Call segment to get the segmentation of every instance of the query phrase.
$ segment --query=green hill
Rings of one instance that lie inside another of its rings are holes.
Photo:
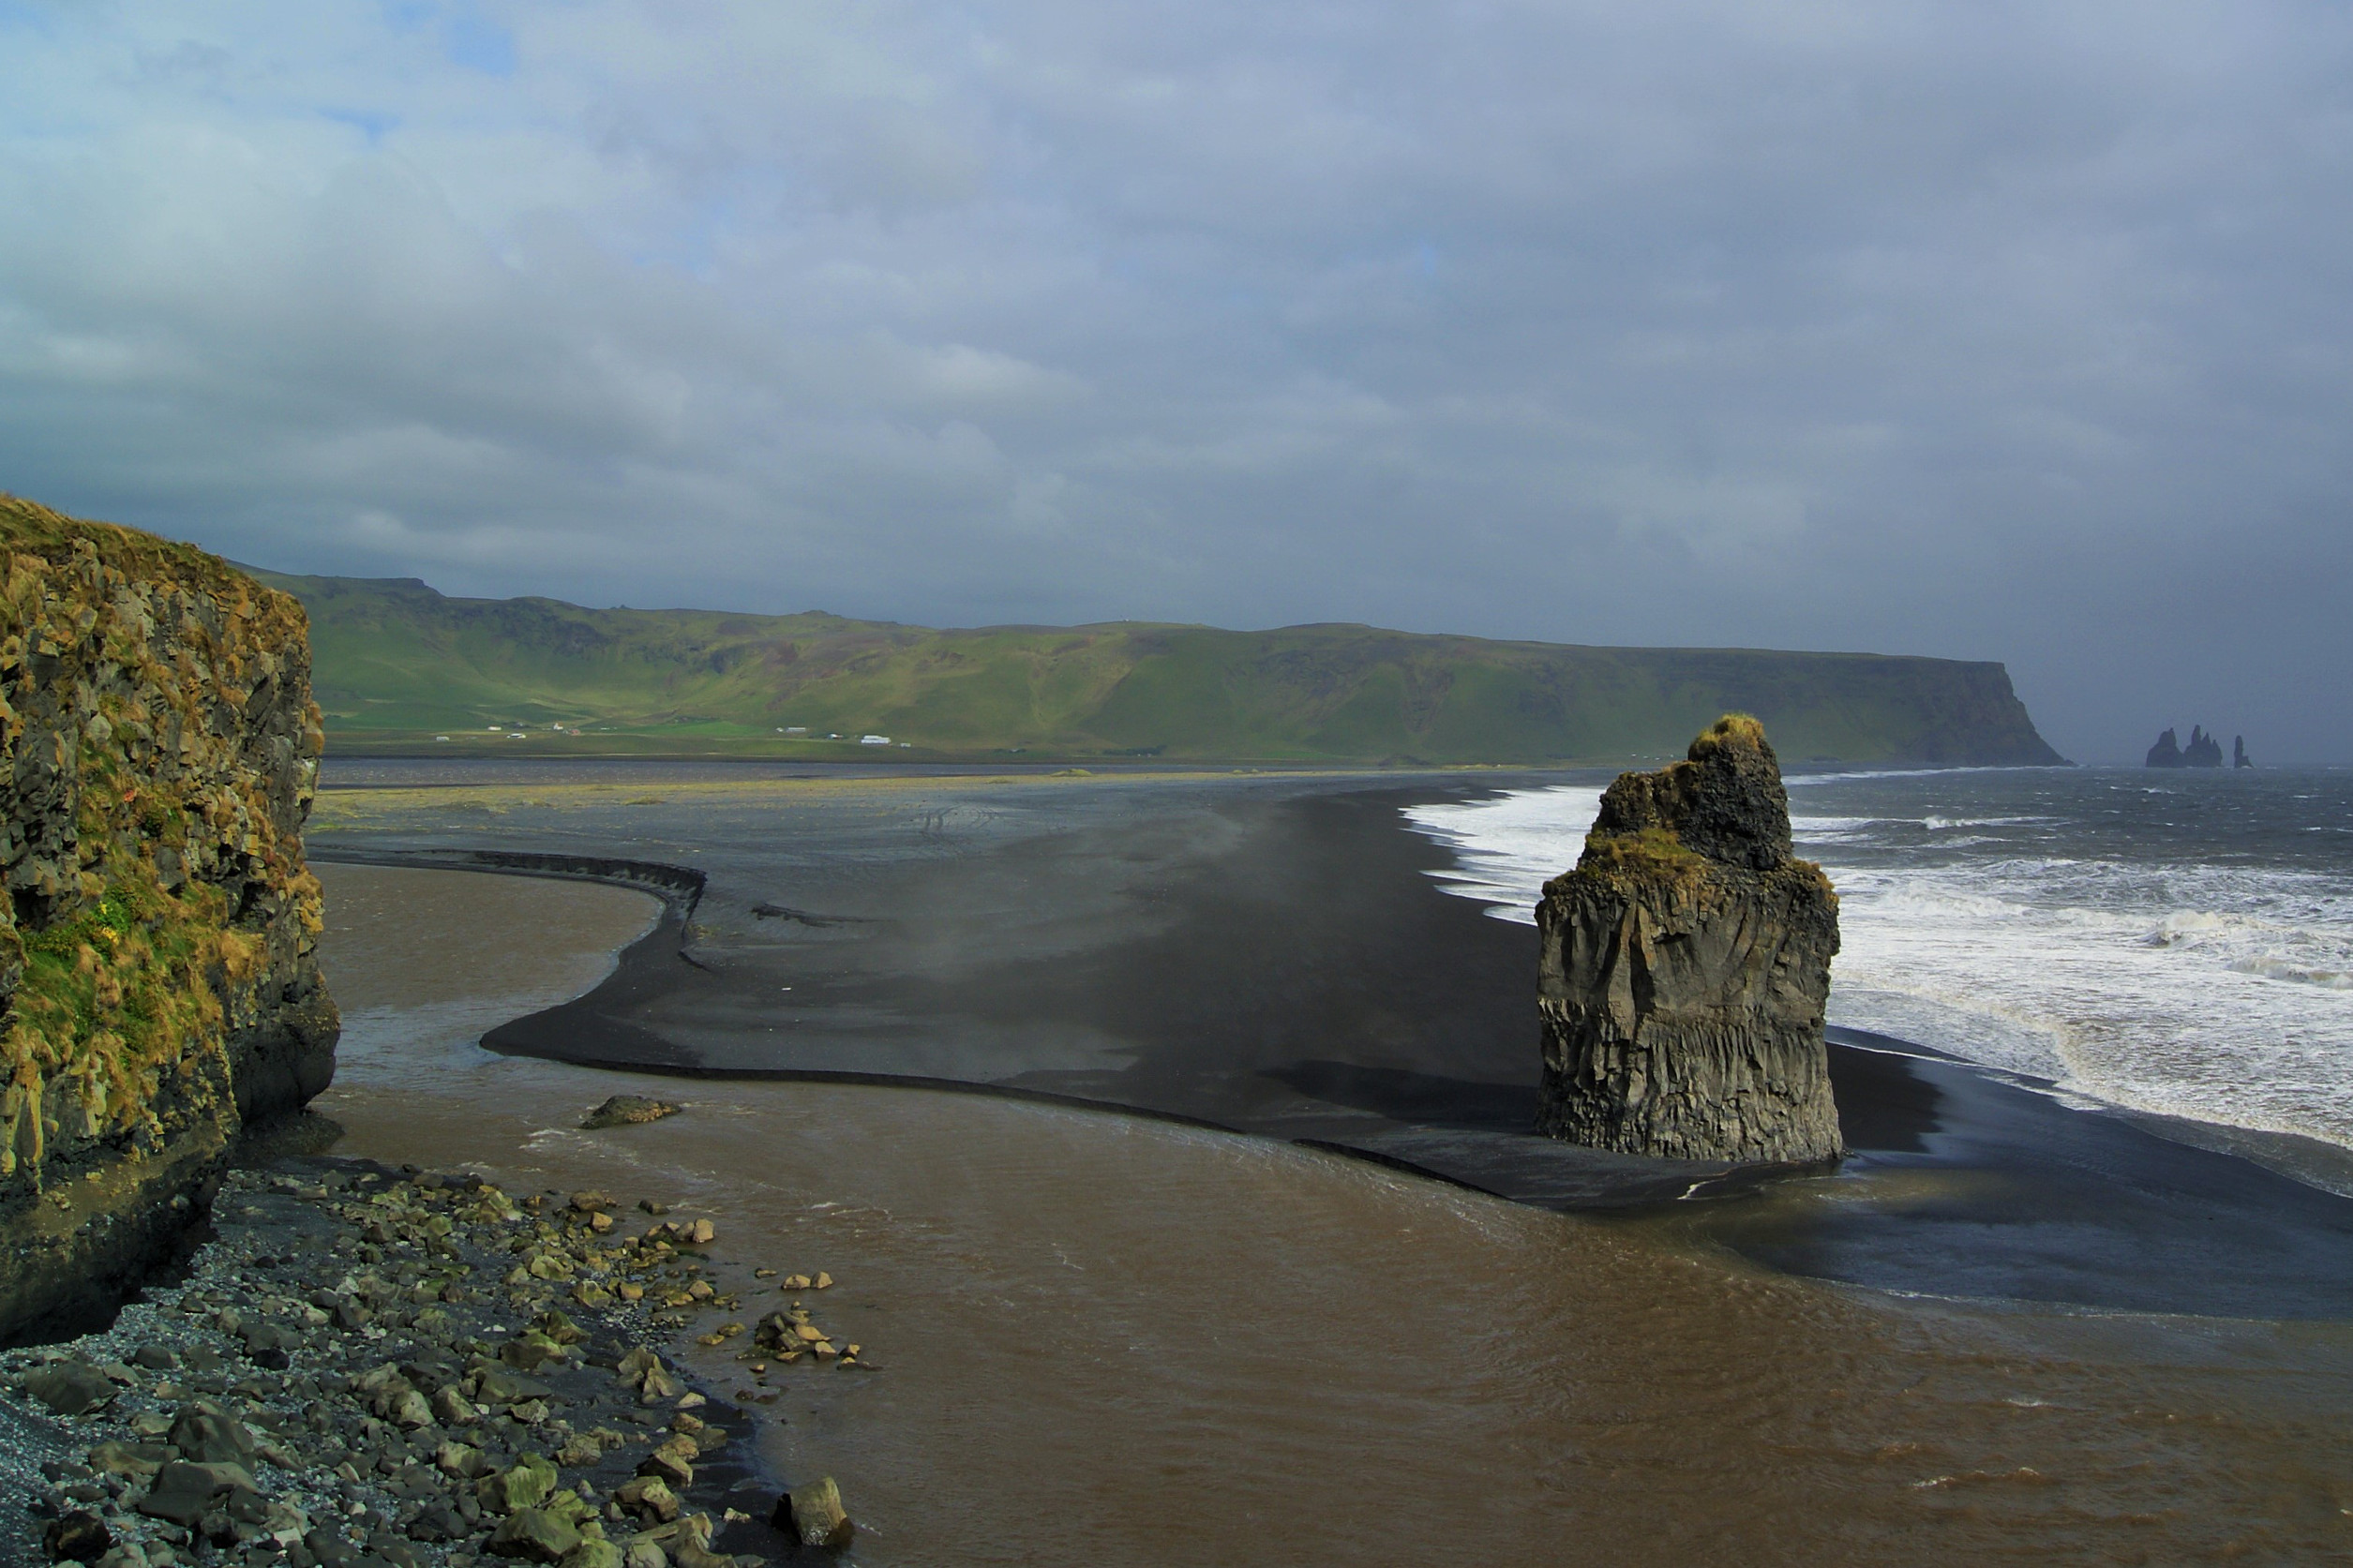
[[[1761,717],[1785,760],[1919,765],[2056,763],[1998,664],[1867,655],[1726,650],[1609,649],[1404,634],[1355,625],[1310,625],[1257,633],[1146,623],[937,630],[815,614],[766,617],[688,610],[589,609],[538,597],[499,601],[448,598],[417,580],[290,576],[257,571],[255,575],[299,597],[310,614],[317,694],[337,753],[470,750],[831,757],[1094,759],[1111,757],[1319,764],[1608,762],[1679,754],[1692,734],[1730,709]],[[889,750],[856,743],[869,733],[892,738]]]

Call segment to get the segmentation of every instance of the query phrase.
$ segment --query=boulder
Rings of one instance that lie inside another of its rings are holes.
[[[487,1511],[496,1514],[513,1514],[536,1507],[555,1490],[559,1480],[556,1468],[545,1458],[534,1455],[524,1455],[508,1470],[481,1476],[476,1485],[477,1502]]]
[[[225,1463],[249,1467],[258,1451],[258,1441],[249,1429],[216,1403],[197,1399],[183,1407],[174,1422],[167,1440],[182,1459],[201,1464]]]
[[[43,1546],[52,1561],[68,1561],[94,1563],[106,1555],[113,1544],[111,1531],[103,1519],[94,1513],[80,1510],[67,1513],[50,1522],[43,1531]]]
[[[648,1098],[631,1095],[614,1095],[597,1107],[581,1125],[584,1129],[601,1129],[614,1127],[645,1124],[676,1114],[682,1109],[678,1105]]]
[[[55,1414],[67,1416],[81,1415],[112,1401],[118,1391],[113,1383],[94,1366],[76,1361],[61,1361],[37,1367],[25,1377],[24,1392]]]
[[[1694,740],[1686,760],[1656,772],[1623,774],[1608,790],[1577,867],[1548,883],[1536,912],[1541,937],[1539,1000],[1545,1051],[1538,1127],[1551,1136],[1612,1151],[1703,1161],[1810,1163],[1844,1153],[1822,1035],[1830,961],[1838,948],[1836,895],[1818,867],[1792,856],[1787,800],[1776,756],[1755,719],[1730,714]]]
[[[543,1563],[559,1563],[582,1543],[577,1528],[561,1514],[543,1508],[523,1508],[502,1521],[491,1537],[487,1546],[492,1555]]]
[[[772,1522],[779,1529],[788,1531],[803,1546],[835,1547],[847,1545],[854,1533],[854,1525],[845,1511],[836,1481],[828,1475],[790,1490],[780,1501]]]
[[[240,1494],[258,1495],[252,1476],[244,1467],[232,1463],[201,1463],[176,1462],[163,1466],[148,1492],[136,1505],[139,1513],[185,1528],[193,1526],[219,1502]]]

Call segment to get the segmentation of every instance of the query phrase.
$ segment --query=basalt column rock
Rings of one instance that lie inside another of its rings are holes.
[[[322,743],[301,605],[196,549],[0,496],[0,875],[8,896],[0,902],[0,1342],[74,1329],[103,1316],[198,1223],[233,1142],[249,1127],[296,1111],[330,1080],[340,1021],[318,974],[321,888],[304,866],[301,843]]]
[[[1540,1131],[1609,1150],[1671,1157],[1745,1162],[1809,1162],[1843,1153],[1822,1032],[1830,961],[1837,949],[1836,897],[1818,867],[1791,856],[1787,800],[1776,756],[1755,719],[1732,714],[1695,739],[1686,760],[1656,772],[1623,774],[1607,792],[1577,868],[1549,882],[1536,912],[1543,943],[1538,989],[1545,1040]]]

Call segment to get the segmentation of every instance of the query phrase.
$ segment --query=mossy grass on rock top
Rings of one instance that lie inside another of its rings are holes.
[[[1538,988],[1545,1053],[1540,1127],[1549,1134],[1593,1146],[1668,1157],[1749,1162],[1806,1162],[1842,1153],[1822,1033],[1830,960],[1837,950],[1836,898],[1819,867],[1794,857],[1779,764],[1758,720],[1731,713],[1695,739],[1686,760],[1654,772],[1623,774],[1607,791],[1578,867],[1548,884],[1537,914],[1542,941]]]
[[[0,495],[0,874],[9,896],[0,906],[0,1340],[63,1329],[98,1316],[197,1219],[228,1146],[247,1126],[295,1111],[329,1080],[338,1020],[317,975],[320,887],[304,867],[301,843],[322,742],[301,605],[199,550]]]

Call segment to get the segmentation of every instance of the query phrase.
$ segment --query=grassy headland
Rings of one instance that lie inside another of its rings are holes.
[[[1734,650],[1623,650],[1406,634],[1354,625],[1312,625],[1253,633],[1152,623],[938,630],[813,613],[770,617],[692,610],[591,609],[546,599],[480,600],[446,597],[420,581],[255,574],[303,601],[310,618],[317,693],[338,754],[488,751],[502,754],[729,754],[836,760],[1162,760],[1377,765],[1611,762],[1679,753],[1689,734],[1730,708],[1759,714],[1792,761],[1933,765],[2055,763],[2000,665],[1916,658]]]

